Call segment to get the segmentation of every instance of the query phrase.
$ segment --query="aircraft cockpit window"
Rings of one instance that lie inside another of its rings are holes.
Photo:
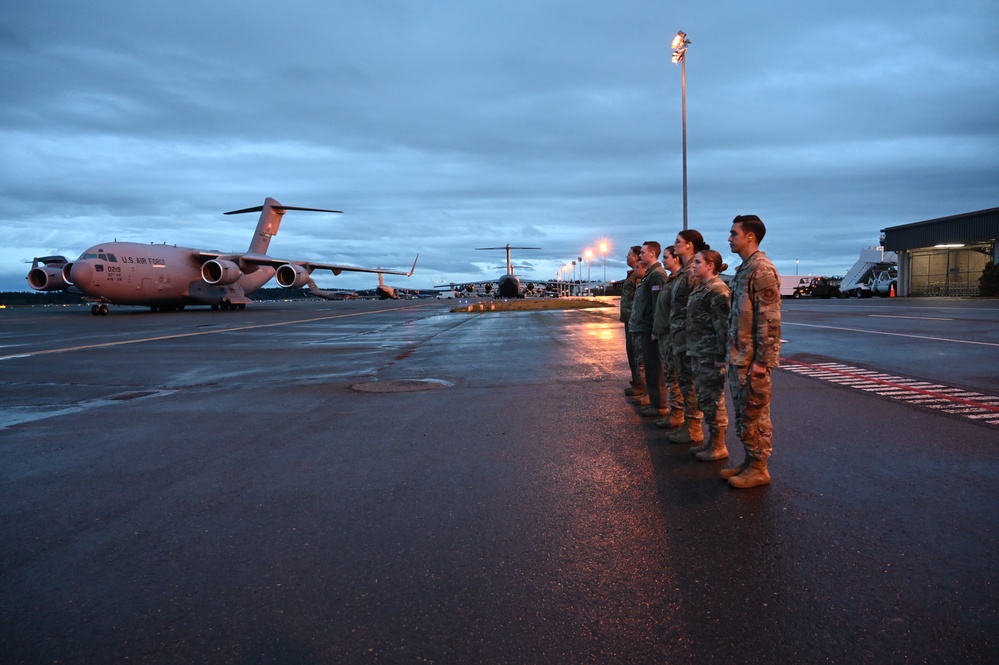
[[[117,262],[116,256],[115,255],[111,253],[107,253],[106,258],[109,262]]]

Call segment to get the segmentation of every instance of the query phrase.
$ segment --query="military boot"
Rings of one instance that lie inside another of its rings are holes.
[[[752,459],[746,469],[741,473],[729,478],[729,484],[734,487],[739,488],[749,488],[769,484],[771,480],[765,460]]]
[[[686,427],[680,427],[670,432],[668,436],[669,441],[679,444],[694,443],[701,444],[704,438],[701,426],[701,419],[691,419],[687,422]]]
[[[682,427],[685,421],[682,409],[679,411],[672,410],[667,417],[656,421],[656,426],[660,428],[673,430]]]
[[[712,431],[709,443],[705,444],[700,451],[694,453],[697,458],[703,461],[713,461],[728,458],[729,454],[725,442],[726,426],[720,426]]]
[[[702,440],[699,445],[689,448],[688,451],[693,455],[698,456],[698,454],[710,448],[710,440]]]
[[[747,457],[740,465],[736,467],[726,468],[721,470],[720,475],[721,478],[727,480],[735,476],[741,474],[749,465],[751,459]]]

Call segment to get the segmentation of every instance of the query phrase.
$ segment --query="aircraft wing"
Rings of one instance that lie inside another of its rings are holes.
[[[287,264],[302,266],[311,274],[315,270],[330,270],[334,275],[338,275],[345,271],[354,272],[376,273],[409,276],[413,275],[418,259],[418,253],[411,269],[407,271],[391,270],[379,268],[368,268],[304,260],[288,260],[270,257],[262,254],[243,254],[227,255],[208,252],[199,252],[199,256],[206,259],[223,257],[227,259],[231,258],[247,264],[271,266],[275,269]]]

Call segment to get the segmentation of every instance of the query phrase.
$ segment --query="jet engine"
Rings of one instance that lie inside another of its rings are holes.
[[[30,270],[27,276],[28,284],[34,289],[40,291],[45,291],[64,290],[69,286],[70,282],[64,277],[63,266],[46,266],[44,267],[36,267]]]
[[[308,284],[311,276],[305,267],[293,264],[284,264],[277,269],[276,274],[276,280],[279,285],[284,288],[301,288]]]
[[[203,264],[201,270],[202,278],[206,283],[214,285],[227,285],[232,284],[239,280],[243,273],[240,268],[236,263],[230,261],[219,259],[212,259]]]

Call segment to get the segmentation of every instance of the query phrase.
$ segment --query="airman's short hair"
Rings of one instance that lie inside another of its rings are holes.
[[[762,241],[766,233],[766,227],[760,218],[756,215],[738,215],[733,219],[733,224],[740,224],[744,233],[753,233],[758,244]]]

